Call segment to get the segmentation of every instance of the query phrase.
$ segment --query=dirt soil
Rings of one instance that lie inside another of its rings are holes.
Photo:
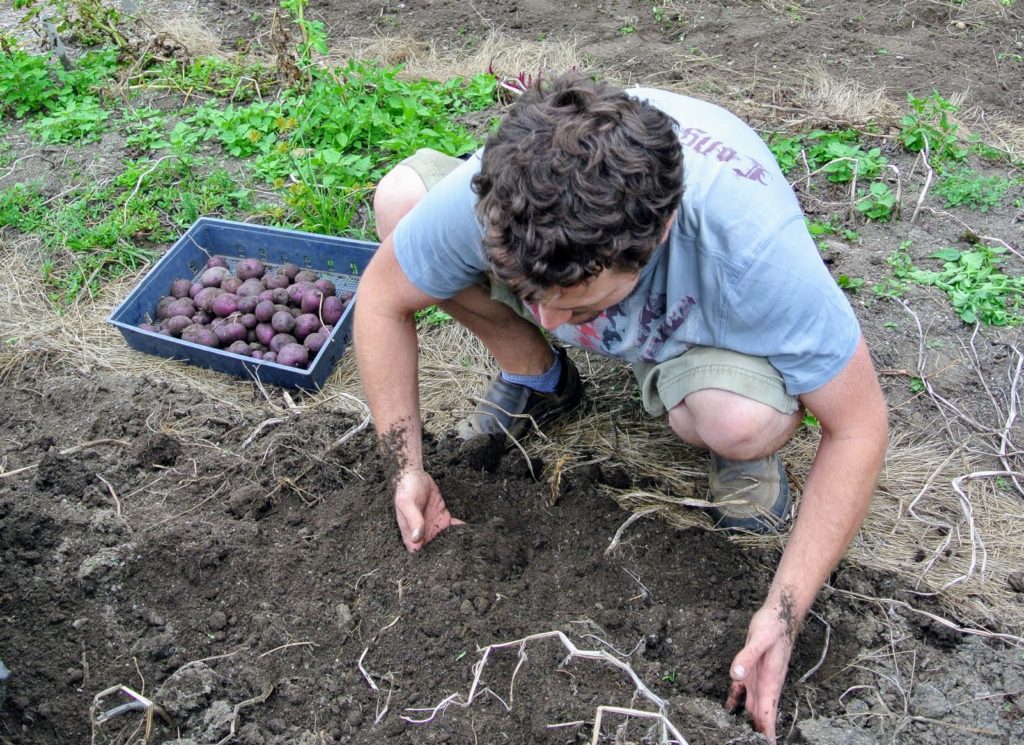
[[[348,406],[304,408],[301,394],[283,416],[249,383],[234,384],[243,407],[215,399],[190,382],[70,365],[58,355],[44,355],[5,377],[0,406],[0,657],[13,672],[0,708],[0,744],[127,743],[145,740],[146,714],[134,709],[97,724],[93,716],[134,699],[115,690],[92,709],[96,694],[122,685],[160,705],[168,718],[153,717],[151,743],[588,743],[598,705],[654,709],[627,673],[604,660],[573,658],[555,637],[494,650],[478,669],[483,647],[559,630],[575,645],[623,660],[653,695],[665,699],[673,724],[690,743],[761,742],[743,716],[723,711],[729,665],[771,580],[779,548],[747,545],[697,527],[681,530],[649,518],[630,524],[613,550],[608,545],[629,516],[609,493],[653,484],[612,459],[573,468],[553,496],[549,482],[535,479],[521,453],[490,442],[460,448],[435,431],[428,437],[427,460],[453,513],[468,521],[412,556],[401,545],[372,431]],[[703,71],[693,93],[763,113],[760,129],[797,110],[790,72],[820,63],[832,74],[902,100],[905,92],[964,92],[964,105],[1018,123],[1024,113],[1024,67],[1007,60],[1024,51],[1021,4],[910,2],[670,2],[659,19],[648,2],[383,0],[377,2],[311,3],[310,16],[325,20],[331,39],[404,33],[452,50],[474,45],[494,27],[524,40],[573,38],[595,66],[643,83],[685,82],[690,62]],[[1018,646],[950,629],[942,599],[923,596],[899,576],[846,562],[832,576],[799,638],[779,712],[782,741],[812,743],[1024,742],[1024,658]],[[910,288],[905,298],[919,313],[924,336],[902,305],[852,296],[893,408],[894,430],[959,433],[907,379],[923,365],[943,394],[984,420],[992,406],[981,381],[1003,375],[1020,330],[971,332],[936,292]],[[907,238],[916,260],[971,233],[1021,243],[1021,215],[1006,206],[985,214],[926,211],[915,224],[861,225],[859,243],[829,238],[823,255],[833,270],[879,283],[890,272],[884,258]],[[229,42],[259,43],[276,2],[216,2],[189,9]],[[599,742],[657,742],[657,726],[649,720],[609,714]],[[844,197],[800,189],[809,215],[833,213]],[[1020,614],[981,623],[991,631],[1021,633]],[[890,142],[888,153],[905,174],[913,165]]]

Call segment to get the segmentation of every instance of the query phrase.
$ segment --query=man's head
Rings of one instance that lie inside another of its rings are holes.
[[[682,193],[682,155],[673,120],[653,106],[631,98],[612,86],[571,73],[523,94],[487,141],[480,172],[472,182],[479,199],[477,212],[485,228],[484,245],[496,275],[525,300],[536,303],[552,293],[591,281],[606,269],[633,276],[644,266],[661,240]]]

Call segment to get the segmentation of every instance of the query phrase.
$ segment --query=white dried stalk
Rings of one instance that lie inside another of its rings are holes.
[[[525,648],[527,643],[556,637],[568,652],[562,664],[574,658],[602,661],[610,664],[626,674],[630,678],[638,692],[657,708],[656,712],[634,710],[610,706],[598,706],[595,720],[595,738],[599,734],[601,718],[604,712],[625,714],[657,719],[661,725],[660,742],[664,745],[687,745],[685,741],[667,717],[668,702],[657,695],[642,681],[632,667],[603,650],[580,650],[562,631],[554,630],[535,634],[514,641],[489,645],[481,650],[481,657],[473,666],[474,676],[468,693],[464,696],[457,693],[451,694],[433,707],[405,709],[407,712],[428,713],[426,717],[418,718],[402,715],[402,719],[410,723],[419,724],[428,723],[450,706],[455,705],[467,709],[480,694],[488,693],[494,696],[511,711],[512,693],[516,676],[526,660]],[[481,686],[482,673],[492,651],[510,647],[518,647],[519,659],[511,679],[509,700],[507,704],[486,686]],[[669,739],[669,731],[675,739]]]

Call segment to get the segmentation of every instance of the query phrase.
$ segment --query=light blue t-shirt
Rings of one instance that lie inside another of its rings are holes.
[[[813,391],[833,379],[852,357],[861,332],[849,303],[823,263],[806,226],[796,196],[761,138],[736,116],[712,104],[666,91],[638,88],[626,93],[646,100],[676,120],[684,157],[684,191],[668,239],[657,248],[630,295],[587,324],[558,326],[551,334],[564,343],[632,362],[660,362],[677,357],[695,345],[723,348],[765,358],[780,372],[791,396]],[[448,299],[480,279],[490,268],[482,246],[483,231],[473,208],[477,199],[469,184],[481,165],[479,152],[438,184],[400,223],[393,234],[397,259],[408,279],[423,292],[438,299]]]

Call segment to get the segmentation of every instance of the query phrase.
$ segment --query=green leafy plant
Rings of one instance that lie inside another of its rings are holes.
[[[59,97],[59,89],[44,58],[15,50],[11,52],[0,52],[0,110],[21,118],[30,114],[47,111],[54,105]]]
[[[79,98],[71,98],[64,100],[58,105],[52,108],[48,114],[26,124],[25,128],[40,142],[46,144],[73,143],[85,143],[99,140],[106,128],[106,123],[110,116],[109,112],[103,109],[97,99],[90,97]]]
[[[83,46],[91,46],[111,42],[120,47],[125,45],[126,41],[118,28],[122,20],[121,15],[114,6],[101,0],[13,0],[12,6],[16,10],[26,10],[19,21],[23,24],[28,24],[39,18],[44,10],[49,9],[55,13],[52,19],[58,32],[72,36]]]
[[[859,134],[853,130],[844,130],[828,132],[818,130],[807,135],[805,141],[808,165],[813,170],[822,169],[828,180],[834,183],[848,183],[854,179],[871,179],[878,175],[887,162],[879,147],[864,151],[857,141]]]
[[[447,325],[454,320],[451,315],[437,307],[433,305],[416,312],[415,317],[416,320],[426,325],[435,327]]]
[[[966,168],[959,168],[944,175],[937,180],[933,188],[933,193],[944,199],[946,207],[963,206],[985,212],[999,205],[1012,183],[1009,179],[998,176],[985,177]]]
[[[911,377],[910,380],[909,385],[911,392],[917,394],[925,391],[926,387],[924,381],[919,377]]]
[[[880,221],[888,221],[892,217],[896,207],[896,197],[888,185],[880,181],[875,181],[870,186],[868,191],[859,190],[856,205],[857,210],[869,219]]]
[[[298,55],[300,64],[307,66],[311,63],[313,50],[323,55],[328,52],[327,35],[323,21],[310,20],[305,17],[305,10],[308,5],[308,0],[281,0],[280,7],[288,13],[302,35],[302,39],[297,48]]]
[[[919,98],[908,92],[908,101],[912,111],[901,119],[900,139],[906,149],[912,152],[921,152],[927,147],[931,155],[933,165],[941,169],[946,163],[963,161],[967,155],[967,149],[960,144],[957,125],[950,118],[958,111],[958,107],[945,99],[937,91],[933,91],[928,97]]]
[[[929,256],[944,262],[942,271],[911,269],[908,273],[909,278],[918,284],[937,287],[946,293],[959,317],[968,324],[977,322],[998,326],[1024,324],[1024,277],[1010,277],[999,271],[1005,249],[997,246],[987,246],[979,244],[973,251],[961,251],[955,248],[945,248]]]
[[[864,283],[864,278],[852,277],[841,273],[836,280],[839,287],[844,290],[852,292],[856,292],[861,288]]]

